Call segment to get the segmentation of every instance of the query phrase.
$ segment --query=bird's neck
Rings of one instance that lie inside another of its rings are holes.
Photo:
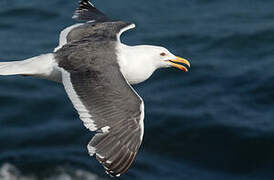
[[[117,56],[121,71],[124,76],[130,84],[137,84],[142,82],[148,79],[153,73],[157,68],[156,67],[151,60],[147,55],[147,52],[145,52],[145,47],[139,46],[128,46],[124,44],[118,42],[117,47]]]

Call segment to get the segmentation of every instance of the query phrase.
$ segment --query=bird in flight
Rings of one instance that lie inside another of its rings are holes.
[[[160,68],[175,67],[187,72],[189,70],[185,67],[190,67],[190,63],[185,59],[175,56],[163,47],[146,45],[130,46],[123,44],[120,40],[120,35],[124,32],[135,27],[133,23],[113,20],[94,7],[94,5],[87,0],[81,0],[78,7],[75,12],[73,18],[83,22],[71,26],[63,30],[60,35],[59,46],[51,53],[45,54],[21,61],[0,62],[0,75],[20,75],[37,77],[63,83],[65,90],[83,122],[85,127],[96,133],[87,146],[90,156],[95,156],[99,162],[103,165],[106,173],[112,176],[119,176],[127,171],[134,161],[139,148],[141,144],[144,132],[144,103],[142,99],[135,91],[131,85],[143,82],[151,76],[156,69]]]

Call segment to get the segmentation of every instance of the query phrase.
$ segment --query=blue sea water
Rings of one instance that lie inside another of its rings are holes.
[[[228,1],[206,0],[153,0],[149,1],[141,0],[131,1],[127,0],[105,1],[94,0],[94,4],[105,13],[114,18],[136,23],[136,29],[123,35],[122,40],[128,44],[150,44],[164,46],[177,55],[190,59],[192,67],[189,73],[183,73],[176,69],[160,69],[147,81],[134,87],[144,100],[146,109],[144,140],[135,163],[121,179],[172,179],[195,180],[274,180],[274,10],[274,0],[232,0]],[[51,179],[110,179],[104,173],[103,169],[95,159],[88,156],[86,146],[93,134],[84,127],[63,89],[62,85],[39,79],[16,76],[11,77],[3,76],[0,79],[0,179],[8,180]],[[0,61],[19,60],[50,52],[57,46],[59,33],[64,28],[75,23],[71,18],[73,12],[77,5],[77,1],[59,0],[44,1],[40,0],[0,0]]]

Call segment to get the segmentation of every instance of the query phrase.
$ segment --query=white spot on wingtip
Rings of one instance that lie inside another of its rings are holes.
[[[110,128],[109,126],[104,126],[106,127],[101,128],[102,132],[104,133],[108,133]]]
[[[103,158],[105,157],[97,153],[96,156],[97,156],[101,159],[105,159]]]
[[[87,23],[92,23],[97,21],[94,20],[89,20],[91,21],[87,21]]]
[[[113,162],[109,160],[106,161],[107,164],[111,164]]]
[[[76,19],[80,16],[78,14],[74,14],[72,17],[72,19]]]
[[[113,175],[109,174],[112,172],[105,171],[106,175],[107,173],[112,179],[113,177]]]
[[[95,7],[89,0],[88,3],[89,4],[93,7]]]

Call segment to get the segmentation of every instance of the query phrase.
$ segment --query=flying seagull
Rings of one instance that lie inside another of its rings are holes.
[[[130,84],[136,84],[144,81],[150,77],[157,68],[175,67],[187,72],[190,63],[186,60],[176,56],[163,47],[145,45],[131,46],[123,44],[120,40],[120,35],[124,32],[136,26],[132,23],[112,20],[97,9],[87,0],[81,0],[74,14],[73,19],[86,22],[76,24],[63,30],[60,35],[59,46],[55,49],[53,53],[45,54],[21,61],[4,62],[0,62],[0,75],[20,75],[37,77],[63,83],[65,90],[78,113],[86,128],[96,133],[87,146],[90,156],[95,155],[98,161],[102,164],[105,169],[106,173],[112,176],[119,176],[127,171],[135,159],[139,148],[141,144],[144,132],[144,104],[142,98],[136,93]]]

